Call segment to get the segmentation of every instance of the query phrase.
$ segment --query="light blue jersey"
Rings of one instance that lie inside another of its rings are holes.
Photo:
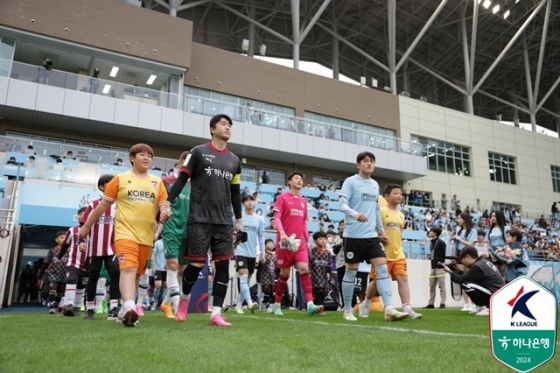
[[[263,217],[254,213],[250,216],[243,210],[242,217],[243,231],[247,233],[247,241],[238,245],[235,251],[235,256],[242,256],[250,258],[255,258],[257,255],[257,245],[262,253],[264,251],[264,231],[265,225]]]
[[[493,227],[488,230],[486,234],[485,241],[489,242],[490,246],[494,247],[497,246],[503,246],[507,243],[505,243],[505,238],[507,234],[510,230],[509,226],[505,226],[503,234],[502,235],[502,230],[498,227]]]
[[[384,233],[378,201],[378,197],[380,192],[378,183],[372,179],[365,179],[357,174],[348,178],[344,181],[340,195],[339,204],[339,208],[346,216],[345,228],[343,236],[349,238],[358,238],[358,239],[378,237],[378,233]],[[360,213],[366,215],[369,220],[366,222],[358,222],[355,217]]]
[[[477,230],[473,227],[470,231],[468,236],[466,236],[466,230],[463,229],[463,231],[460,227],[456,227],[456,237],[466,241],[475,242],[477,241]],[[456,239],[455,240],[456,250],[462,250],[465,246],[464,244]],[[459,230],[461,230],[461,235],[459,234]]]
[[[166,260],[165,257],[165,251],[164,244],[162,239],[158,240],[157,240],[154,246],[153,250],[155,253],[155,260],[154,267],[155,271],[165,271]]]

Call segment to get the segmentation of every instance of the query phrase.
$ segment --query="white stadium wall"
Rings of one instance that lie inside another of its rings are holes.
[[[414,189],[430,192],[438,203],[443,192],[450,199],[455,193],[461,201],[461,208],[475,205],[479,198],[481,208],[489,208],[493,201],[522,205],[524,213],[529,213],[531,217],[545,212],[549,215],[552,202],[560,200],[560,193],[553,192],[551,174],[551,165],[560,166],[560,140],[472,115],[413,99],[400,96],[400,109],[401,137],[409,141],[412,135],[418,135],[471,148],[471,177],[459,176],[442,172],[428,170],[427,176],[405,182],[405,188],[409,190]],[[488,151],[515,157],[517,185],[511,185],[490,180]]]

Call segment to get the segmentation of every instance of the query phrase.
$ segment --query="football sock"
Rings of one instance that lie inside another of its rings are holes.
[[[182,283],[182,293],[181,297],[189,299],[192,288],[195,282],[197,281],[199,273],[201,272],[202,268],[191,265],[188,265],[185,270],[183,274]]]
[[[84,294],[84,289],[76,289],[75,292],[75,294],[72,300],[73,300],[73,306],[77,308],[81,308],[82,304],[83,306]]]
[[[211,317],[215,317],[213,316],[217,315],[221,314],[221,311],[222,307],[213,306],[212,309]]]
[[[369,308],[371,304],[371,300],[366,298],[363,302],[365,307],[368,308]]]
[[[110,302],[109,310],[112,310],[114,308],[118,308],[119,304],[119,303],[118,299],[111,299]]]
[[[148,276],[146,275],[141,275],[137,292],[138,294],[136,304],[138,306],[142,306],[145,297],[147,292],[148,284]]]
[[[392,301],[392,295],[391,280],[389,276],[388,269],[387,265],[386,264],[375,267],[375,272],[377,277],[376,282],[377,288],[379,293],[381,297],[385,308],[391,309],[393,308]]]
[[[216,261],[215,264],[216,272],[214,276],[212,307],[218,307],[221,311],[227,292],[229,277],[229,260],[222,260],[220,261]]]
[[[250,291],[248,283],[248,275],[242,275],[239,277],[240,285],[240,298],[239,302],[241,306],[244,299],[246,301],[248,306],[251,307],[253,303],[250,295]]]
[[[313,303],[313,298],[314,300],[313,294],[312,285],[309,273],[302,273],[304,274],[300,274],[300,281],[302,286],[306,301],[309,305],[309,302]]]
[[[74,301],[76,290],[76,284],[68,284],[66,285],[65,294],[65,302],[64,304],[68,306],[72,306]]]
[[[88,301],[87,303],[86,301],[86,309],[89,310],[95,310],[95,302]]]
[[[287,278],[282,275],[280,275],[277,282],[275,292],[275,306],[281,304],[284,292],[287,285],[288,278]]]
[[[156,287],[154,290],[154,295],[153,300],[154,298],[154,303],[157,305],[159,302],[159,300],[161,289]]]
[[[350,270],[346,269],[342,282],[342,290],[344,302],[344,309],[348,311],[352,309],[352,298],[354,294],[354,287],[355,279],[357,274],[357,270]]]
[[[178,271],[174,270],[167,270],[167,282],[168,290],[164,302],[166,304],[178,302],[179,297],[180,293],[180,289],[178,279]]]
[[[123,305],[123,309],[126,311],[130,310],[131,309],[135,310],[135,306],[136,306],[134,301],[130,300],[129,301],[125,301]]]

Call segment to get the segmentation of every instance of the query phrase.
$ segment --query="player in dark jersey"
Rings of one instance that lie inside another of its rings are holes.
[[[233,256],[233,244],[232,207],[236,218],[235,231],[242,232],[242,219],[240,185],[241,164],[238,158],[225,147],[231,136],[232,119],[226,115],[218,114],[210,119],[211,142],[193,148],[184,163],[180,173],[169,194],[168,199],[160,215],[163,224],[171,215],[171,204],[181,192],[188,179],[191,179],[191,195],[187,229],[188,253],[184,258],[191,262],[184,271],[182,292],[176,316],[179,322],[184,321],[187,315],[191,290],[207,260],[208,248],[210,248],[216,270],[213,283],[213,301],[210,325],[225,327],[231,326],[221,315],[222,306],[226,295],[229,278],[229,261]]]

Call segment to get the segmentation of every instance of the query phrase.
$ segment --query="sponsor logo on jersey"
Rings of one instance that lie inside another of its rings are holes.
[[[155,200],[155,193],[152,191],[129,190],[128,190],[127,194],[128,198],[129,201],[133,201],[148,202],[153,203]]]
[[[378,195],[370,193],[366,192],[362,192],[361,195],[361,200],[367,202],[377,202]]]
[[[290,215],[292,216],[296,216],[303,217],[304,215],[304,211],[300,210],[301,209],[296,209],[292,208],[291,210],[290,208]]]

